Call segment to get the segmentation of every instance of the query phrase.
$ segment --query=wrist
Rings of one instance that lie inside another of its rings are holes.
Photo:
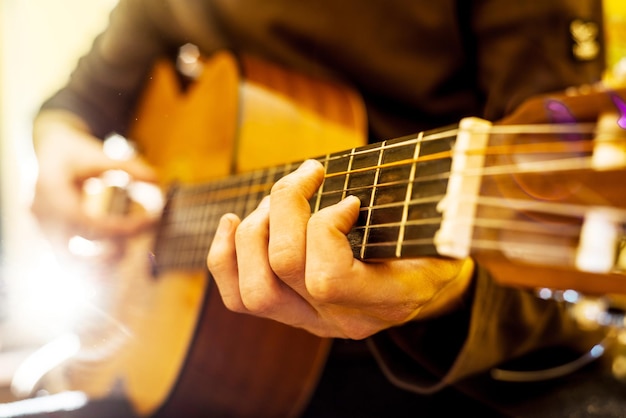
[[[434,297],[417,311],[413,319],[416,320],[430,319],[451,313],[471,306],[473,292],[473,288],[472,284],[474,279],[475,265],[474,259],[469,258],[460,261],[460,265],[457,275],[451,280],[441,289],[437,293]]]

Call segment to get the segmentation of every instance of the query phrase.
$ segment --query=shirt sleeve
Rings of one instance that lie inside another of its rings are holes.
[[[396,385],[408,390],[423,394],[433,393],[449,385],[456,384],[469,377],[483,373],[506,362],[543,349],[560,349],[564,351],[584,353],[604,338],[602,329],[587,331],[582,330],[568,312],[565,304],[538,298],[533,292],[502,286],[494,282],[486,271],[479,267],[471,294],[462,308],[446,316],[422,323],[414,322],[376,335],[369,341],[370,347],[386,375]],[[540,368],[539,364],[528,364],[532,368]]]

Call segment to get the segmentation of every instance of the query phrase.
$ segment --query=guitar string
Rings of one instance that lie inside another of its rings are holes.
[[[583,124],[549,125],[540,124],[536,125],[516,125],[512,126],[498,125],[479,131],[494,134],[517,134],[521,133],[528,134],[589,134],[594,133],[593,124]],[[421,140],[418,135],[413,135],[400,142],[396,142],[371,148],[366,147],[362,149],[348,150],[325,157],[317,157],[316,159],[326,159],[330,162],[345,159],[351,155],[358,156],[368,154],[375,154],[395,148],[404,147],[422,142],[424,143],[438,140],[455,138],[459,130],[453,129],[431,134],[425,134]],[[579,150],[568,149],[564,150],[559,147],[559,143],[543,143],[539,144],[489,146],[486,148],[467,150],[468,155],[481,155],[529,152],[564,151],[575,152]],[[328,178],[339,175],[352,174],[364,171],[391,167],[406,164],[410,164],[451,157],[451,150],[443,153],[434,154],[430,156],[421,156],[416,159],[407,159],[391,163],[385,163],[353,170],[334,173],[327,173],[325,177]],[[225,183],[237,181],[240,176],[251,176],[262,175],[266,170],[257,170],[217,180]],[[194,186],[200,191],[204,188],[214,187],[212,182],[207,184]],[[579,151],[589,151],[589,145]],[[298,163],[291,163],[290,166],[297,167]],[[571,145],[572,141],[566,143]]]
[[[540,234],[545,237],[551,234],[562,236],[576,237],[580,235],[580,226],[561,223],[552,223],[548,222],[540,223],[529,221],[498,220],[483,218],[478,218],[474,220],[456,220],[455,224],[461,227],[468,224],[481,228],[498,229],[504,231],[522,231],[528,233]],[[544,202],[540,204],[531,201],[510,199],[479,197],[476,202],[478,205],[496,207],[516,212],[525,211],[538,212],[551,215],[557,215],[569,217],[583,217],[587,209],[586,205],[580,205]],[[500,248],[504,245],[501,240],[477,240],[471,244],[472,249],[481,248],[485,249],[494,248]],[[609,212],[614,221],[622,224],[626,222],[626,209],[613,209]],[[418,240],[410,239],[403,243],[404,246],[419,246],[432,245],[435,241],[431,238]],[[433,225],[441,222],[440,218],[432,219],[407,221],[407,225]],[[368,248],[372,248],[397,245],[397,239],[392,241],[386,241],[367,243]],[[205,251],[210,244],[211,235],[201,234],[204,238],[200,256],[203,261]],[[367,226],[371,229],[393,227],[399,223],[382,223],[380,224]],[[475,196],[462,196],[462,200],[470,201],[475,200]],[[423,203],[429,199],[411,201],[410,204]],[[378,208],[390,207],[394,204],[378,205]],[[186,263],[178,259],[180,265],[186,265]],[[191,257],[190,261],[197,260],[197,257]],[[354,229],[364,228],[358,226]],[[209,230],[215,230],[212,226]],[[355,248],[359,248],[358,244]]]
[[[269,191],[271,185],[270,183],[263,185],[256,189],[256,191],[259,195],[259,196],[265,192]],[[216,199],[213,197],[205,202],[206,203],[220,204],[220,200],[225,200],[222,196]],[[412,205],[422,203],[418,201],[412,201],[406,202],[396,202],[395,205],[414,204]],[[393,185],[402,184],[402,182],[396,182],[394,183],[379,184],[380,187],[390,186]],[[564,209],[559,209],[562,213],[566,214],[572,209],[566,206],[563,206]],[[244,195],[239,193],[234,193],[229,196],[229,198],[240,196]],[[501,171],[505,172],[510,173],[512,170],[508,167]],[[250,186],[247,191],[246,196],[250,194],[250,189],[256,187]],[[378,208],[378,206],[372,206],[368,209],[374,209]],[[530,171],[526,168],[519,171]],[[510,204],[511,200],[506,200],[507,204]],[[232,192],[232,189],[228,189],[227,192]],[[565,168],[569,168],[571,166],[567,165]],[[536,205],[536,203],[531,203],[531,205]],[[536,169],[540,169],[539,165]],[[438,177],[430,177],[430,179]],[[542,171],[546,169],[542,168]],[[552,202],[551,205],[555,205]],[[480,173],[475,173],[478,174]],[[484,174],[486,173],[481,173]],[[382,207],[384,206],[379,206]]]
[[[546,168],[546,161],[523,163],[515,163],[507,165],[502,165],[480,169],[466,170],[460,173],[466,176],[484,176],[506,174],[518,174],[579,169],[591,167],[591,157],[578,157],[553,161],[550,168]],[[223,202],[247,197],[254,193],[261,195],[270,191],[274,182],[265,183],[248,185],[244,188],[238,184],[224,188],[211,190],[197,190],[193,186],[181,188],[187,196],[199,193],[210,192],[211,196],[207,196],[207,203],[217,204]],[[446,179],[451,172],[445,172],[433,175],[425,176],[415,180],[415,183]],[[367,190],[373,186],[364,186],[338,190],[322,192],[322,196],[344,192],[354,192],[358,190]],[[377,188],[382,188],[408,184],[404,179],[377,184]],[[405,160],[402,165],[408,165],[415,160]],[[401,205],[406,203],[402,201],[397,203]],[[346,172],[347,176],[353,172]]]
[[[576,141],[568,142],[568,148],[559,143],[516,144],[509,145],[491,146],[484,148],[475,148],[462,151],[466,156],[509,155],[559,153],[593,152],[593,144],[587,140]],[[453,150],[437,153],[380,164],[373,166],[337,172],[329,173],[325,175],[325,179],[335,177],[389,168],[405,166],[424,162],[441,160],[453,157],[457,153]],[[616,139],[615,142],[623,142],[623,140]],[[541,161],[544,164],[548,161]]]
[[[268,192],[275,182],[267,182],[249,187],[241,188],[240,183],[263,176],[264,171],[260,170],[255,172],[245,173],[210,184],[181,186],[181,190],[189,194],[196,193],[200,194],[210,192],[215,202],[243,197],[256,192]],[[539,171],[562,171],[574,169],[589,168],[591,163],[591,157],[576,157],[566,159],[544,160],[533,162],[515,163],[459,172],[459,174],[470,176],[476,175],[519,174]],[[464,152],[465,155],[519,155],[525,153],[563,154],[592,151],[592,145],[586,144],[591,141],[580,140],[570,145],[580,145],[576,148],[564,150],[560,145],[555,146],[551,143],[500,146],[484,149],[470,149]],[[444,160],[453,156],[453,150],[439,153],[387,163],[378,164],[374,166],[325,174],[324,179],[355,174],[389,168],[396,168],[429,161]],[[414,183],[443,179],[451,173],[447,171],[436,175],[424,176],[416,179]],[[359,189],[367,189],[368,186],[344,190],[349,192]],[[385,183],[385,185],[393,185],[402,184],[402,181]],[[343,192],[343,189],[321,193],[325,194]],[[552,168],[545,164],[553,164]],[[226,187],[215,188],[220,185]],[[615,140],[620,142],[624,140]]]
[[[574,238],[580,236],[581,225],[551,222],[540,223],[531,221],[484,218],[479,218],[472,220],[456,220],[455,224],[461,227],[468,224],[476,228],[488,229],[496,231],[518,231],[534,235],[542,241],[551,236],[561,238],[570,238],[573,246]],[[202,239],[196,242],[203,244],[191,246],[197,251],[196,255],[187,251],[188,258],[184,259],[178,257],[174,258],[177,266],[196,265],[204,263],[205,253],[210,245],[211,236],[202,233]],[[472,240],[471,249],[486,249],[503,248],[506,244],[502,238],[486,240]],[[433,238],[425,238],[421,239],[407,239],[402,244],[403,248],[419,246],[431,246],[435,243]],[[386,241],[368,242],[365,246],[371,250],[380,247],[396,247],[398,243],[396,239]],[[441,218],[424,220],[408,221],[406,226],[414,226],[435,225],[440,223]],[[626,211],[620,211],[621,218],[614,216],[616,222],[624,223],[626,219]],[[502,206],[502,203],[495,200],[480,202],[478,204]],[[373,229],[397,226],[397,223],[388,223],[370,227]],[[571,211],[567,211],[562,215],[571,215]],[[554,214],[555,210],[550,210],[546,213]],[[359,251],[360,245],[355,245],[355,249]],[[561,239],[558,246],[564,245]],[[185,239],[184,243],[193,242]],[[516,246],[524,243],[515,242]],[[557,252],[563,251],[557,247]],[[548,204],[547,208],[554,209]],[[511,210],[510,206],[504,208]]]
[[[469,153],[480,153],[507,154],[525,152],[563,152],[563,146],[559,143],[548,143],[549,147],[542,143],[542,144],[494,146],[486,150],[469,150]],[[429,156],[393,163],[393,165],[402,165],[411,164],[429,159],[434,160],[441,158],[448,158],[451,154],[447,152]],[[570,124],[564,129],[556,129],[552,126],[548,127],[547,131],[562,133],[581,133],[581,131],[592,131],[588,124],[585,129],[578,127],[572,131]],[[247,187],[246,195],[249,195],[251,191],[255,191],[259,195],[267,191],[271,188],[271,184],[260,184],[257,186]],[[234,197],[241,197],[239,188],[232,188],[219,190],[219,192],[229,194],[226,198],[222,196],[221,199],[230,199]],[[446,139],[450,138],[450,133],[456,131],[450,131],[446,132],[440,132],[434,135],[427,136],[425,140]],[[391,146],[378,149],[375,148],[364,151],[372,153],[391,148],[395,146],[403,146],[416,139],[401,142],[397,142]],[[507,133],[511,131],[519,133],[519,128],[501,127],[497,129],[492,129],[492,132]],[[525,132],[530,132],[534,133],[546,131],[546,127],[541,124],[540,128],[525,126]],[[585,141],[580,148],[576,149],[576,152],[591,151],[590,141]],[[512,172],[510,167],[504,168],[500,167],[499,170],[503,172]],[[571,141],[565,151],[572,152],[571,147]],[[258,177],[259,173],[253,173],[250,178]],[[214,202],[220,199],[210,199],[206,202]],[[379,166],[369,168],[370,170],[382,168]],[[344,173],[347,175],[352,174],[354,171]],[[522,172],[528,168],[517,170]],[[338,175],[335,172],[330,175]],[[483,170],[482,175],[486,174]],[[339,156],[333,158],[342,158]],[[545,171],[545,165],[542,170]]]

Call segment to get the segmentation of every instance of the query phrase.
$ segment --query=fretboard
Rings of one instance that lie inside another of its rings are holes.
[[[360,216],[348,236],[356,258],[370,260],[437,255],[433,239],[441,224],[441,216],[436,207],[446,192],[452,159],[451,152],[457,132],[456,128],[446,128],[374,144],[317,158],[325,167],[325,178],[317,193],[310,200],[312,213],[336,203],[350,195],[357,196],[361,202]],[[204,269],[206,257],[220,217],[226,213],[234,213],[241,217],[251,213],[276,181],[295,170],[300,163],[292,163],[281,166],[239,174],[200,185],[178,185],[171,189],[158,232],[155,248],[156,269]]]

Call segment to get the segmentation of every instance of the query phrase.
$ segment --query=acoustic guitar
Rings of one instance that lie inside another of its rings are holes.
[[[365,260],[430,256],[461,258],[471,256],[491,271],[496,279],[513,286],[573,289],[592,294],[626,293],[624,230],[626,222],[626,141],[625,90],[592,89],[533,98],[504,120],[494,124],[473,117],[462,120],[458,125],[374,144],[366,144],[366,115],[359,97],[348,88],[326,81],[310,79],[258,60],[217,53],[205,62],[201,75],[185,89],[173,68],[161,62],[147,85],[130,135],[148,161],[157,168],[168,197],[157,229],[130,242],[124,260],[117,266],[101,266],[102,274],[113,275],[104,284],[102,303],[81,321],[81,352],[62,367],[63,389],[79,389],[94,398],[119,395],[129,398],[139,416],[178,417],[278,417],[297,416],[307,404],[324,364],[330,341],[268,320],[232,313],[225,308],[206,271],[206,256],[220,216],[228,211],[244,216],[253,210],[275,181],[295,169],[300,161],[314,155],[326,167],[325,181],[311,201],[312,212],[333,204],[351,194],[361,198],[361,216],[348,236],[356,257]]]

